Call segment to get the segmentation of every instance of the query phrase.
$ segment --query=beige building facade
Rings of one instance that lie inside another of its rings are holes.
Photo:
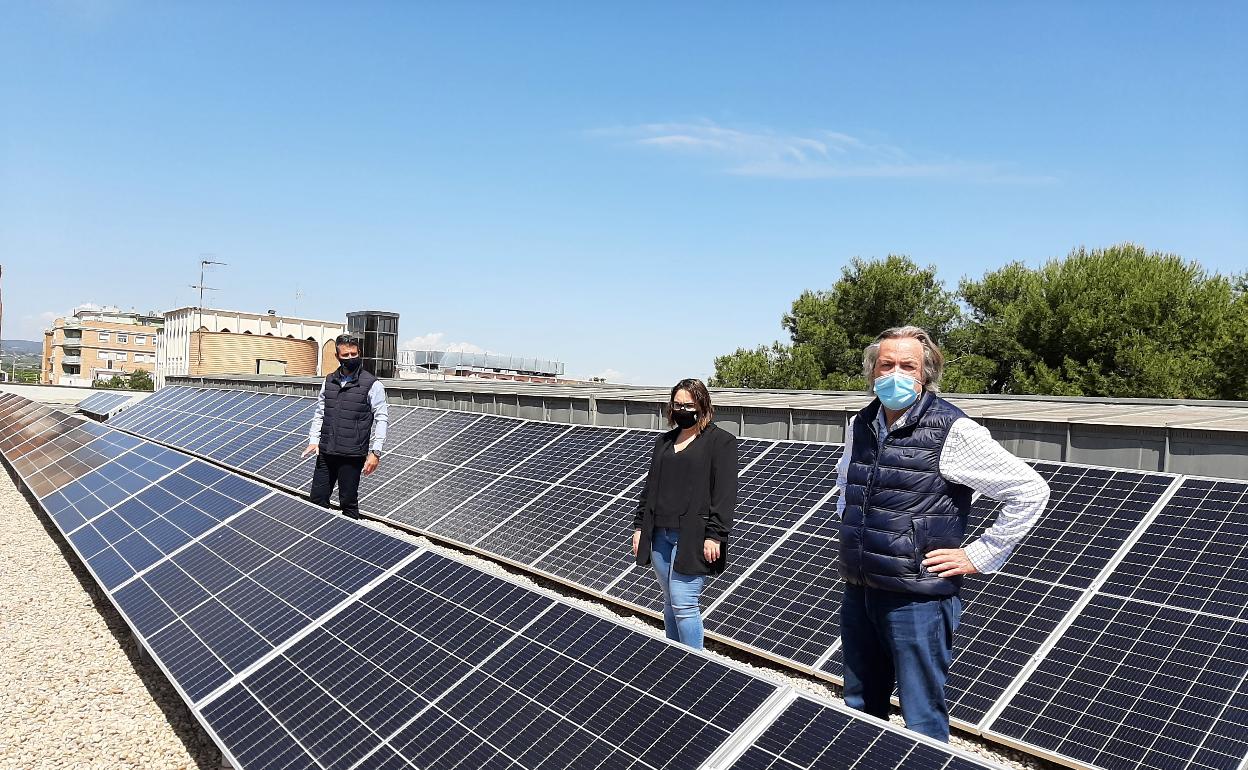
[[[49,385],[89,386],[95,381],[142,370],[155,374],[157,360],[157,337],[162,325],[161,315],[154,313],[125,312],[113,307],[81,306],[70,316],[54,319],[52,328],[44,330],[41,383]]]
[[[345,324],[328,321],[205,308],[183,307],[164,313],[164,325],[156,346],[156,387],[162,387],[166,376],[199,376],[221,374],[251,374],[306,376],[321,375],[335,367],[333,340],[345,331]]]

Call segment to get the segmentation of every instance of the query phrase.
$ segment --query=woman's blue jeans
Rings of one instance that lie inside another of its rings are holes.
[[[664,596],[664,624],[667,638],[678,642],[697,650],[703,650],[703,626],[701,618],[700,595],[706,579],[706,575],[686,575],[678,572],[674,569],[680,530],[664,528],[657,528],[653,531],[651,560]]]

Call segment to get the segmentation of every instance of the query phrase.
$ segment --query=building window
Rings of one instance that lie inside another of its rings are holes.
[[[135,340],[135,345],[146,345],[146,335],[136,335]]]
[[[128,334],[122,333],[118,333],[117,339],[119,344],[129,344]]]
[[[99,360],[104,361],[113,361],[113,353],[110,351],[100,351],[98,355]]]
[[[101,343],[107,343],[111,341],[111,332],[107,331],[99,331],[98,334],[98,341]]]
[[[115,360],[119,362],[124,362],[128,360],[127,352],[115,352]]]

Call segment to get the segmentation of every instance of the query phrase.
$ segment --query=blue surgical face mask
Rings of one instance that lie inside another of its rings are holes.
[[[890,410],[898,410],[906,408],[916,401],[919,394],[917,390],[918,383],[916,379],[900,372],[894,372],[874,379],[874,390],[883,405]]]

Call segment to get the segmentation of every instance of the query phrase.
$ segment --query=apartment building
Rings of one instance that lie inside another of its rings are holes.
[[[92,305],[76,307],[71,316],[54,319],[52,327],[44,331],[41,383],[53,385],[90,386],[95,380],[108,379],[115,375],[127,375],[137,370],[156,372],[157,336],[163,323],[160,315],[154,312],[142,313]]]
[[[258,313],[191,307],[182,307],[164,313],[164,325],[156,346],[156,387],[161,388],[167,376],[199,376],[221,374],[254,374],[304,376],[321,375],[337,367],[333,342],[338,335],[345,332],[345,325],[339,322],[278,316],[275,312]]]

